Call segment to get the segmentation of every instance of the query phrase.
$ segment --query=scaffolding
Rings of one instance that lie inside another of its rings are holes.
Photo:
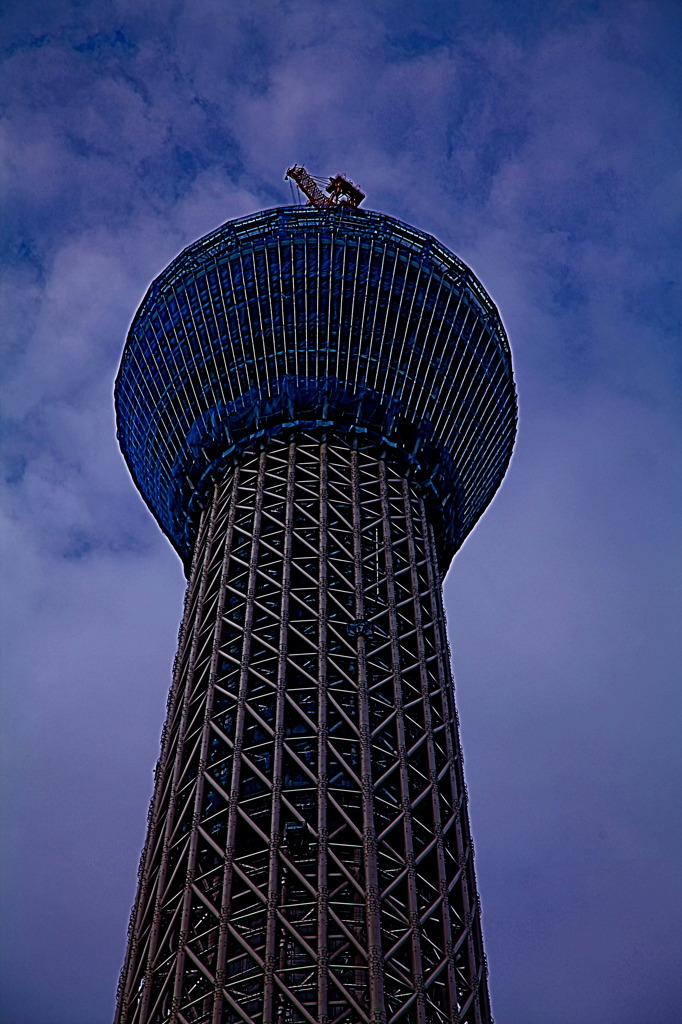
[[[230,222],[186,249],[153,283],[131,327],[116,385],[119,441],[132,475],[159,524],[188,566],[204,498],[226,467],[264,438],[276,437],[283,425],[334,422],[351,433],[371,433],[390,459],[425,486],[438,527],[442,563],[446,566],[491,500],[507,469],[516,433],[516,403],[508,341],[496,307],[470,270],[433,238],[384,215],[342,208],[285,207]]]

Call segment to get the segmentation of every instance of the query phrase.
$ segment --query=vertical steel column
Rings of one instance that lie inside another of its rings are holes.
[[[283,553],[282,584],[275,720],[275,740],[272,773],[272,797],[267,890],[267,907],[263,1012],[263,1024],[273,1024],[274,1010],[276,954],[278,914],[277,909],[280,902],[280,886],[279,879],[280,863],[279,852],[280,844],[284,727],[287,665],[289,596],[293,529],[293,514],[295,494],[296,446],[293,442],[289,446],[285,514],[285,528]]]
[[[266,452],[261,452],[259,459],[251,548],[248,571],[247,596],[244,621],[242,651],[233,746],[233,765],[230,789],[228,819],[221,894],[220,918],[215,993],[212,1024],[220,1024],[224,999],[231,1003],[230,996],[224,986],[226,949],[231,907],[232,868],[235,851],[235,836],[238,812],[242,762],[241,753],[243,745],[245,712],[248,695],[248,675],[257,573],[258,554],[266,471]]]
[[[457,946],[464,949],[466,960],[466,971],[459,971],[458,1002],[460,1020],[480,1024],[488,1024],[492,1019],[487,984],[487,972],[482,942],[476,885],[473,870],[473,853],[468,816],[466,787],[463,772],[457,713],[454,701],[454,689],[450,672],[450,662],[441,586],[437,578],[438,564],[433,527],[428,521],[425,508],[422,501],[422,530],[428,553],[427,568],[429,579],[431,611],[436,628],[436,640],[438,647],[438,667],[442,680],[442,691],[448,703],[451,726],[445,730],[448,753],[452,791],[458,795],[455,829],[459,864],[461,869],[460,885],[465,913],[463,923],[464,931]]]
[[[380,894],[377,855],[377,845],[374,809],[374,794],[366,655],[366,637],[361,634],[357,636],[358,654],[358,709],[360,737],[363,825],[363,861],[365,886],[367,945],[369,975],[370,1019],[373,1024],[386,1024],[386,1011],[384,997],[383,957],[379,899]],[[361,535],[361,503],[359,483],[358,452],[354,449],[351,453],[351,475],[355,585],[355,614],[358,621],[364,620],[364,595]]]
[[[178,702],[182,679],[182,657],[186,649],[191,627],[191,620],[196,610],[193,600],[205,585],[206,573],[197,569],[204,549],[205,536],[213,520],[213,508],[203,512],[193,557],[188,585],[185,593],[183,613],[178,640],[178,650],[174,659],[173,678],[167,704],[167,720],[163,730],[161,750],[155,773],[155,786],[148,817],[148,830],[140,862],[138,889],[130,923],[127,954],[119,982],[117,996],[121,1024],[127,1024],[131,994],[134,988],[135,968],[141,969],[138,957],[141,921],[148,909],[148,892],[150,877],[150,864],[159,831],[164,833],[167,825],[167,818],[160,818],[161,801],[169,766],[168,760],[171,738],[168,726]]]
[[[413,596],[413,603],[419,658],[419,668],[422,691],[424,720],[426,725],[429,772],[431,784],[431,804],[436,845],[438,870],[438,882],[441,901],[443,949],[447,957],[448,1000],[451,1018],[454,1022],[458,1016],[458,1004],[454,964],[449,950],[452,945],[448,879],[445,862],[443,832],[439,795],[439,774],[437,766],[432,718],[431,698],[424,638],[422,594],[419,579],[412,510],[412,499],[407,481],[403,480],[402,485]],[[428,550],[424,559],[428,579],[431,569]],[[446,703],[442,684],[439,697]],[[443,715],[448,730],[448,715]],[[441,654],[437,652],[440,661]]]
[[[202,558],[192,640],[186,673],[184,677],[185,687],[181,707],[181,714],[174,760],[167,815],[164,825],[162,859],[159,867],[154,904],[154,915],[146,962],[146,972],[139,1017],[140,1024],[146,1024],[151,1000],[154,965],[160,928],[161,909],[168,868],[169,838],[173,831],[177,801],[178,782],[182,765],[182,751],[184,745],[191,691],[191,685],[198,649],[203,601],[208,579],[209,563],[208,554],[211,550],[218,504],[215,491],[208,511],[203,514],[209,521],[205,547],[197,545],[198,553]],[[164,736],[164,742],[170,744],[173,737],[168,727],[168,735]],[[168,715],[167,725],[171,726],[172,713]],[[162,794],[162,783],[158,786],[159,799]],[[196,572],[197,564],[193,557],[193,567]]]
[[[328,805],[327,747],[328,741],[327,706],[327,555],[328,544],[327,529],[328,509],[328,444],[324,439],[320,446],[319,522],[318,585],[318,689],[317,693],[318,707],[318,789],[317,812],[318,866],[317,950],[318,1016],[319,1024],[331,1024],[328,1009],[328,993],[329,989],[328,968],[329,953],[328,942],[328,844],[329,840],[327,811]]]
[[[412,827],[412,798],[410,792],[405,731],[398,618],[396,606],[396,592],[393,568],[391,521],[386,478],[386,463],[382,460],[379,464],[379,471],[385,568],[392,663],[401,796],[403,811],[403,834],[404,854],[407,870],[408,909],[411,937],[412,978],[415,990],[414,1017],[415,1024],[426,1024],[426,1014],[423,987],[423,973],[420,938],[420,926]]]
[[[189,852],[183,896],[171,1015],[176,1014],[180,1008],[185,980],[185,963],[188,956],[192,958],[197,966],[201,968],[201,963],[194,958],[187,946],[190,913],[194,894],[193,889],[197,868],[196,862],[202,806],[204,799],[208,747],[210,739],[218,655],[226,590],[225,586],[232,545],[232,537],[239,485],[239,469],[234,475],[227,519],[225,526],[224,545],[212,634],[212,643],[208,682],[200,743]],[[216,494],[213,503],[213,513],[218,503]],[[213,988],[214,978],[210,979]]]

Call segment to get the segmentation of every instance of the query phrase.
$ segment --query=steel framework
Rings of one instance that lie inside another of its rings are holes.
[[[116,395],[119,440],[134,479],[165,533],[189,566],[201,507],[213,481],[246,450],[279,432],[286,423],[332,423],[352,432],[373,432],[389,458],[424,485],[437,526],[444,568],[494,496],[510,459],[516,431],[516,405],[509,347],[496,307],[471,271],[433,238],[384,215],[350,207],[274,209],[226,224],[189,247],[153,282],[132,324],[117,380]]]
[[[120,1021],[268,1021],[347,1022],[489,1020],[489,1010],[464,787],[440,604],[437,559],[422,496],[371,448],[349,448],[341,439],[304,436],[251,456],[217,485],[199,531],[121,998]]]
[[[441,589],[449,560],[495,491],[510,455],[516,420],[508,346],[493,305],[468,270],[430,239],[377,214],[357,221],[313,210],[260,215],[228,226],[188,250],[153,284],[131,330],[117,385],[119,436],[132,472],[155,515],[187,563],[189,583],[116,1015],[116,1024],[490,1024],[491,1012]]]
[[[311,176],[303,166],[294,165],[287,170],[285,181],[289,178],[295,181],[299,189],[308,199],[310,204],[322,209],[335,205],[340,202],[345,202],[354,207],[358,207],[365,198],[365,194],[342,174],[337,175],[328,179],[323,191],[316,180]]]

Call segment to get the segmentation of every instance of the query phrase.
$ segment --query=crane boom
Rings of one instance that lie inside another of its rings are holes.
[[[320,208],[324,208],[332,205],[333,201],[330,196],[326,196],[305,168],[301,165],[294,165],[286,171],[285,179],[292,178],[296,183],[299,188],[307,197],[312,205]]]
[[[293,179],[302,193],[308,198],[310,204],[319,208],[326,208],[343,203],[357,208],[366,196],[363,192],[341,173],[329,179],[325,193],[303,165],[294,165],[286,171],[285,180],[289,178]]]

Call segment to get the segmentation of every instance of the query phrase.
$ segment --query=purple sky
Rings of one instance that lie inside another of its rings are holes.
[[[285,167],[303,161],[314,174],[346,172],[368,193],[367,204],[435,234],[477,272],[501,310],[513,348],[521,414],[516,452],[501,492],[453,564],[446,590],[494,1011],[499,1024],[674,1024],[681,1019],[680,650],[680,330],[682,7],[674,0],[587,2],[516,0],[306,0],[8,0],[1,19],[4,86],[2,314],[4,340],[3,687],[4,794],[2,1024],[109,1024],[124,947],[182,600],[181,566],[134,490],[116,445],[111,391],[127,328],[148,283],[183,246],[227,219],[291,200]]]

